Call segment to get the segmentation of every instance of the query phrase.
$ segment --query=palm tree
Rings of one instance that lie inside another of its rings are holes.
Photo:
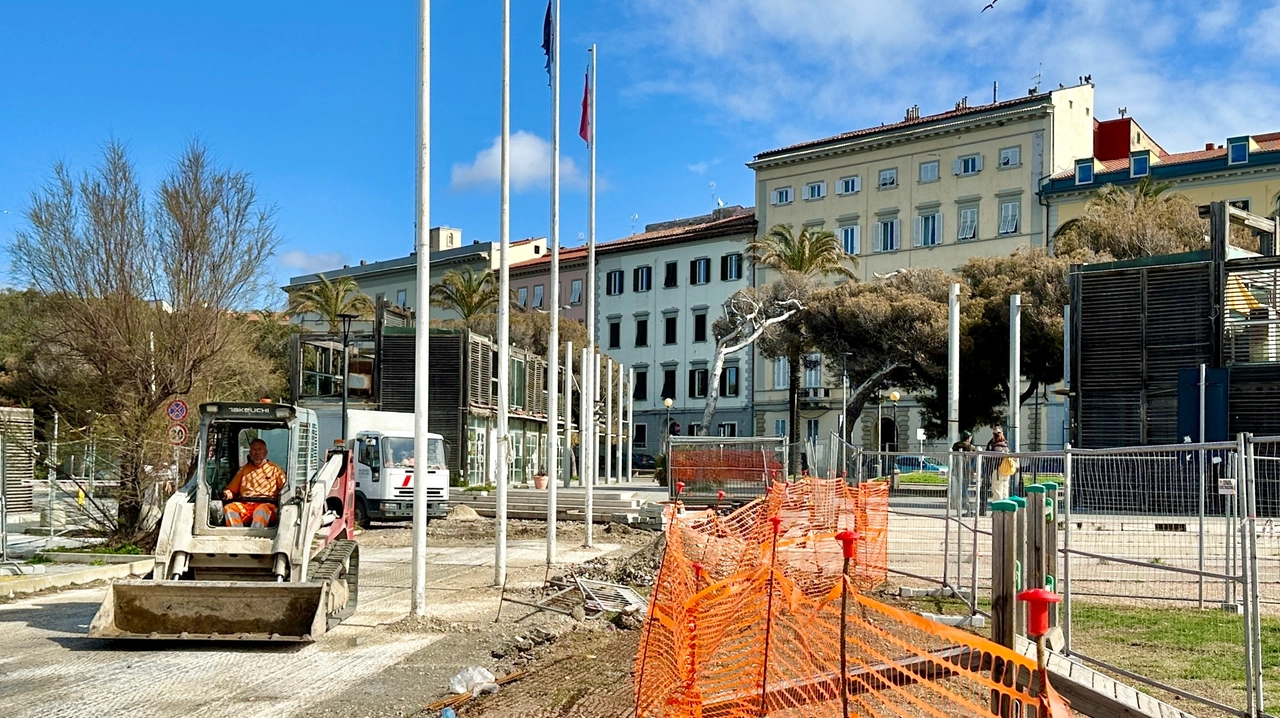
[[[331,334],[337,334],[340,330],[342,314],[353,314],[361,318],[368,318],[373,314],[374,308],[372,299],[361,291],[357,281],[351,277],[340,277],[331,281],[323,274],[318,274],[318,282],[290,293],[288,311],[289,315],[316,314],[327,323]]]
[[[1175,192],[1171,184],[1152,181],[1150,177],[1144,177],[1135,185],[1126,188],[1110,184],[1102,186],[1088,202],[1080,216],[1063,222],[1053,233],[1053,250],[1059,256],[1076,256],[1081,261],[1096,261],[1095,257],[1121,260],[1204,249],[1206,225],[1199,217],[1196,205],[1186,197]]]
[[[441,282],[431,288],[431,299],[435,305],[456,312],[468,326],[481,315],[495,312],[498,305],[499,287],[493,272],[487,271],[476,273],[470,266],[459,270],[450,270],[443,275]]]
[[[851,279],[854,275],[849,265],[858,266],[856,257],[845,253],[833,232],[823,229],[803,228],[797,237],[789,225],[777,224],[766,234],[747,243],[746,248],[755,264],[791,275],[805,283],[823,276],[833,275]],[[801,358],[806,354],[808,344],[799,317],[795,316],[785,322],[783,332],[789,338],[785,342],[788,365],[788,416],[789,442],[797,445],[800,441],[798,394]],[[791,452],[794,471],[799,452]]]

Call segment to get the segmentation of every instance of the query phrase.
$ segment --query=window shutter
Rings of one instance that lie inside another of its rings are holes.
[[[962,163],[960,159],[953,160],[953,174],[957,176],[961,174],[962,170]]]
[[[916,216],[914,219],[913,246],[916,247],[921,247],[923,244],[924,220],[924,216]]]
[[[975,158],[975,171],[981,171],[983,168],[983,154],[978,154]]]
[[[721,258],[720,267],[720,277],[721,281],[726,281],[729,277],[729,256],[724,254]]]
[[[874,226],[873,249],[874,252],[879,252],[884,251],[883,241],[884,227],[884,222],[876,222]]]
[[[861,179],[860,175],[852,177],[853,192],[857,192],[861,190]]]
[[[934,213],[934,223],[932,239],[932,244],[941,244],[943,235],[943,216],[941,212]]]
[[[697,260],[692,260],[690,263],[690,276],[689,281],[691,285],[696,284],[697,280]]]
[[[891,223],[891,233],[892,245],[890,249],[895,250],[900,247],[901,239],[900,235],[901,229],[901,219],[894,219]]]

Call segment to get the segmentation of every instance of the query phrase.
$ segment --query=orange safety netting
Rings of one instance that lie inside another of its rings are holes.
[[[768,483],[783,478],[782,462],[771,448],[755,447],[688,445],[679,444],[671,447],[668,453],[668,475],[673,487],[677,482],[684,484],[684,493],[688,495],[715,495],[718,490],[724,490],[736,496],[746,489],[752,497],[761,494]]]
[[[698,718],[892,716],[1070,716],[1046,709],[1038,687],[1045,684],[1033,661],[979,637],[873,600],[860,593],[883,582],[886,576],[887,486],[879,482],[850,487],[841,480],[808,478],[793,484],[774,484],[767,496],[723,517],[707,511],[670,520],[666,551],[651,600],[636,666],[636,717]],[[838,533],[855,530],[860,536],[847,567]]]

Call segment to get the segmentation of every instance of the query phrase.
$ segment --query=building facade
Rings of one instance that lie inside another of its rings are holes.
[[[513,265],[510,269],[510,279],[515,303],[524,309],[549,312],[551,307],[550,278],[551,259],[549,250],[536,258]],[[587,277],[587,247],[561,248],[559,272],[561,316],[586,324],[585,293]]]
[[[757,231],[753,210],[729,206],[706,216],[646,226],[644,233],[597,246],[597,304],[595,331],[600,350],[634,371],[634,451],[659,455],[670,424],[680,423],[680,434],[690,434],[702,424],[716,344],[711,325],[723,315],[723,304],[734,292],[750,285],[744,247]],[[728,358],[719,384],[720,396],[712,427],[705,433],[735,436],[752,434],[751,354],[745,350]],[[664,405],[667,398],[673,400],[670,409]]]
[[[416,283],[416,252],[405,257],[373,262],[362,261],[358,264],[323,272],[327,279],[351,277],[357,281],[361,290],[376,301],[382,297],[394,306],[411,310],[418,306]],[[498,270],[500,260],[500,243],[488,241],[463,244],[461,229],[438,227],[430,230],[430,280],[432,285],[438,285],[446,272],[468,267],[478,273]],[[512,265],[542,256],[546,250],[546,241],[542,238],[532,238],[510,243]],[[284,290],[288,292],[319,282],[318,273],[292,277]],[[452,312],[432,305],[429,316],[434,320],[459,318]],[[303,317],[300,322],[305,326],[322,330],[326,328],[317,317]]]
[[[761,153],[747,165],[755,171],[758,227],[763,234],[776,225],[831,230],[842,243],[857,278],[865,281],[903,268],[930,267],[953,271],[971,257],[1007,255],[1021,247],[1044,247],[1049,237],[1045,214],[1035,195],[1042,178],[1070,168],[1081,151],[1093,151],[1094,87],[1088,83],[982,106],[961,100],[952,111],[921,117],[918,107],[909,108],[901,121]],[[801,373],[801,440],[825,439],[838,429],[841,379],[838,360],[811,355]],[[908,395],[896,404],[872,402],[851,428],[852,442],[897,451],[931,447],[917,441],[920,408]],[[767,360],[757,352],[753,391],[755,433],[763,435],[787,435],[787,368],[785,360]],[[1061,445],[1061,434],[1036,436],[1023,429],[1023,448]],[[756,266],[754,280],[758,286],[771,282],[771,271]],[[1045,425],[1039,417],[1023,421],[1024,427]]]

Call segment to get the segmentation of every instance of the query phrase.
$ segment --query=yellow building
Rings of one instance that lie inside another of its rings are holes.
[[[1142,131],[1129,117],[1098,123],[1094,148],[1090,156],[1075,158],[1070,168],[1051,177],[1040,188],[1039,195],[1047,208],[1049,237],[1064,223],[1080,216],[1098,188],[1108,184],[1119,186],[1137,185],[1145,176],[1158,183],[1169,183],[1174,191],[1186,196],[1199,205],[1225,200],[1238,207],[1265,216],[1280,212],[1280,132],[1228,138],[1225,144],[1206,143],[1204,149],[1170,154],[1154,143],[1123,142],[1119,139]]]
[[[973,256],[1007,255],[1022,246],[1046,245],[1046,217],[1035,195],[1042,179],[1073,168],[1076,158],[1093,150],[1094,121],[1094,86],[1086,84],[983,105],[960,101],[953,110],[923,117],[915,106],[899,121],[762,153],[747,165],[756,172],[756,210],[761,234],[779,224],[830,229],[857,261],[855,273],[861,280],[907,267],[935,267],[951,271]],[[817,361],[802,372],[801,440],[813,437],[824,443],[837,427],[841,403],[838,361]],[[754,381],[756,435],[786,435],[787,364],[757,356]],[[870,406],[852,433],[853,441],[869,448],[879,444],[901,451],[917,448],[918,408],[908,397],[895,407],[885,404],[879,440],[875,430],[877,406]],[[1024,446],[1061,444],[1061,431],[1033,440],[1024,427]],[[768,270],[756,267],[755,285],[771,281]]]

